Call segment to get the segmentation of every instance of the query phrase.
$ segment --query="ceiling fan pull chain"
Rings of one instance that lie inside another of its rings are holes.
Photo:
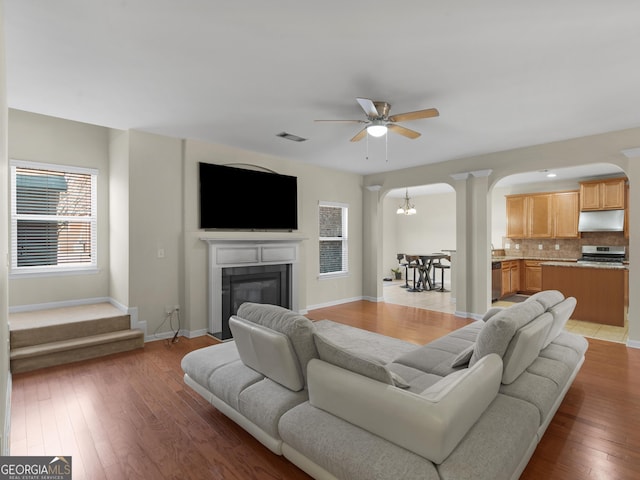
[[[389,134],[385,135],[385,162],[389,163],[388,162],[388,142]]]
[[[366,154],[365,159],[368,160],[369,158],[369,144],[368,140],[369,136],[370,135],[366,134]]]

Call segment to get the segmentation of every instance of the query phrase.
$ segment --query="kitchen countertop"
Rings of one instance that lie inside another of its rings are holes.
[[[628,264],[618,265],[613,264],[604,262],[584,262],[578,263],[574,261],[573,262],[551,261],[546,261],[540,264],[543,266],[556,266],[560,267],[581,268],[611,269],[620,270],[628,270],[629,268]]]
[[[624,262],[623,265],[613,265],[609,263],[592,262],[582,263],[584,262],[578,263],[576,258],[551,258],[523,256],[492,256],[492,262],[498,262],[514,260],[532,260],[541,262],[541,265],[567,267],[584,268],[615,269],[628,270],[629,268],[628,262]]]
[[[500,261],[521,260],[528,260],[548,262],[576,262],[576,258],[539,257],[526,256],[492,256],[492,262]]]

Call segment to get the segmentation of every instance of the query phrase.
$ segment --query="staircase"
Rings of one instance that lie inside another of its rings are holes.
[[[95,358],[114,353],[127,351],[144,347],[144,332],[130,329],[130,317],[108,303],[100,303],[88,305],[15,313],[9,315],[10,331],[10,367],[12,373],[20,373],[47,367]]]

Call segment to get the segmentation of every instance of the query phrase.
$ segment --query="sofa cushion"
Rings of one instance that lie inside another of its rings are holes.
[[[372,358],[356,354],[345,349],[335,344],[325,337],[316,333],[314,336],[315,343],[320,359],[337,366],[389,385],[394,385],[394,380],[391,371],[379,362]]]
[[[313,339],[313,333],[315,329],[312,321],[301,315],[295,313],[285,308],[274,305],[245,302],[238,309],[236,316],[263,326],[281,333],[288,337],[297,356],[302,374],[306,379],[306,365],[311,358],[317,358],[317,353]]]
[[[263,374],[274,381],[294,391],[301,391],[304,387],[304,379],[295,353],[288,337],[281,333],[232,315],[229,321],[229,326],[233,335],[241,360],[249,367]]]
[[[526,302],[535,301],[539,302],[544,308],[546,310],[561,302],[565,297],[560,291],[556,290],[544,290],[537,293],[527,298]]]
[[[502,360],[496,355],[487,355],[472,367],[454,373],[450,380],[446,377],[432,386],[420,395],[396,388],[335,366],[320,360],[312,360],[309,364],[309,400],[310,404],[407,449],[436,463],[440,463],[447,457],[494,399],[498,391],[502,374]]]
[[[487,354],[496,353],[502,358],[506,352],[510,342],[517,331],[532,320],[544,312],[543,306],[538,302],[525,302],[514,305],[499,312],[487,320],[478,335],[473,353],[469,363],[470,368]]]
[[[575,308],[577,302],[574,297],[568,297],[547,310],[553,317],[553,322],[542,347],[544,348],[557,338],[564,328],[568,320],[571,316]]]
[[[550,313],[543,313],[516,332],[507,349],[503,358],[504,367],[502,381],[503,384],[510,384],[532,364],[538,357],[543,343],[552,324],[553,319]]]

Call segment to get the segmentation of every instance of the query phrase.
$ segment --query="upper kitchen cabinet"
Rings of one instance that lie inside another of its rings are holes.
[[[552,194],[535,194],[527,196],[525,201],[527,218],[527,238],[553,238],[553,198]]]
[[[566,192],[553,193],[554,231],[554,238],[579,238],[578,228],[579,214],[579,191],[568,191]]]
[[[526,235],[526,225],[525,200],[526,196],[522,195],[517,195],[515,196],[506,196],[507,229],[507,237],[512,238],[524,238]]]
[[[580,211],[607,210],[616,210],[625,208],[625,199],[626,177],[609,179],[589,181],[580,183]]]
[[[507,218],[507,237],[512,238],[578,238],[578,208],[579,198],[578,191],[570,191],[562,192],[506,196]]]

